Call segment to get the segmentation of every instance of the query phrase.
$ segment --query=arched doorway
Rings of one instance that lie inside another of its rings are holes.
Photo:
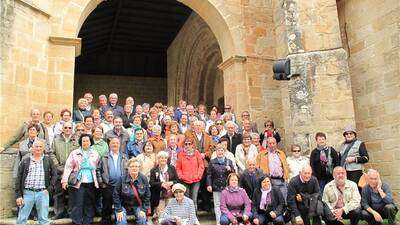
[[[210,105],[217,105],[219,100],[224,96],[222,71],[218,70],[218,65],[222,63],[222,54],[217,40],[207,23],[195,12],[185,5],[175,0],[155,0],[137,1],[116,0],[100,2],[87,17],[79,30],[78,37],[82,39],[81,53],[75,60],[74,104],[86,92],[91,92],[96,96],[117,92],[122,99],[132,95],[138,103],[154,103],[159,101],[175,105],[179,99],[185,99],[194,104],[203,103]]]

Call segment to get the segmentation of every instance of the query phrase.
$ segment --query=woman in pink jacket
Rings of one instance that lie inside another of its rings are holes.
[[[96,199],[95,198],[95,188],[99,188],[96,175],[96,170],[99,160],[99,154],[94,150],[91,147],[94,142],[90,134],[82,134],[79,139],[80,148],[77,149],[71,152],[66,162],[63,176],[61,181],[63,190],[68,190],[70,201],[71,214],[70,216],[74,225],[87,225],[91,224],[94,216]]]
[[[199,151],[195,149],[194,145],[194,141],[190,139],[185,139],[185,145],[184,150],[179,152],[177,159],[176,165],[176,169],[179,180],[186,186],[186,191],[185,195],[193,200],[197,211],[197,197],[200,186],[200,181],[202,177],[205,168],[204,163],[202,156]]]

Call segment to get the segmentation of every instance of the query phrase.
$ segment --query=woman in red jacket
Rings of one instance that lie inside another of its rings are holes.
[[[202,156],[200,152],[196,150],[194,145],[194,141],[190,139],[185,139],[185,145],[184,150],[179,152],[177,159],[176,165],[176,169],[179,180],[186,186],[186,191],[185,195],[193,200],[197,211],[197,197],[200,186],[200,181],[202,177],[205,168]]]

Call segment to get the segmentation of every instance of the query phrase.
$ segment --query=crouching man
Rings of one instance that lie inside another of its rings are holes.
[[[375,225],[382,224],[383,219],[388,219],[388,224],[392,225],[396,224],[395,218],[398,211],[397,207],[394,203],[391,189],[387,183],[381,181],[379,172],[375,170],[371,169],[368,172],[368,177],[367,181],[368,183],[362,190],[362,196],[361,205],[363,209],[362,214],[363,219],[367,221],[369,225]]]
[[[342,219],[350,219],[351,225],[357,225],[360,218],[361,209],[360,205],[361,197],[359,193],[358,188],[356,183],[352,181],[347,179],[346,170],[342,167],[334,167],[333,174],[334,180],[329,182],[325,187],[323,193],[323,200],[328,206],[331,212],[330,216],[326,215],[324,219],[327,225],[343,225]]]

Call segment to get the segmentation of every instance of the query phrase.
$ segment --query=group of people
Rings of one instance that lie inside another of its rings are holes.
[[[281,138],[272,120],[265,121],[261,134],[248,111],[242,112],[240,121],[236,116],[231,106],[225,105],[223,113],[214,105],[208,115],[206,106],[201,104],[195,107],[181,100],[176,108],[157,103],[151,108],[149,104],[135,105],[133,97],[127,97],[124,106],[118,105],[118,94],[100,95],[98,105],[94,106],[92,94],[87,93],[78,102],[78,108],[72,112],[67,109],[60,110],[60,121],[54,123],[54,114],[50,111],[43,113],[43,121],[39,109],[31,110],[31,119],[22,125],[15,136],[3,147],[7,148],[19,142],[14,171],[16,192],[16,203],[19,208],[17,224],[26,224],[34,206],[40,224],[49,224],[48,214],[49,204],[53,204],[55,219],[70,217],[73,224],[86,225],[92,223],[95,214],[101,215],[103,224],[112,224],[113,214],[116,224],[128,224],[128,215],[134,215],[136,224],[146,224],[148,220],[165,225],[185,225],[200,224],[195,213],[200,210],[214,211],[217,225],[258,224],[283,224],[289,221],[295,224],[321,223],[321,218],[328,224],[342,224],[342,219],[349,218],[352,225],[357,224],[360,219],[364,219],[370,224],[380,224],[384,218],[388,218],[389,224],[394,224],[397,211],[389,185],[381,181],[378,171],[370,169],[367,173],[363,173],[365,163],[369,160],[368,152],[364,143],[357,139],[357,132],[349,126],[343,133],[344,141],[337,150],[327,144],[326,135],[319,131],[315,136],[316,146],[309,157],[302,155],[300,145],[290,145],[291,156],[286,157],[285,151],[277,149]]]

